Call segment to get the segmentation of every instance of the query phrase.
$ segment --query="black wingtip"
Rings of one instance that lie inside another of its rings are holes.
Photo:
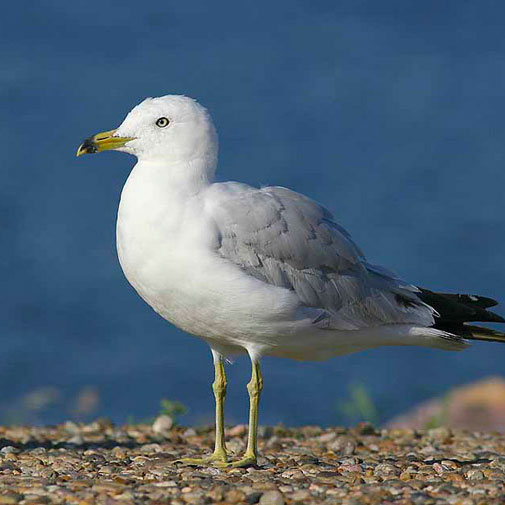
[[[439,293],[448,297],[453,297],[461,303],[480,307],[484,309],[490,308],[498,305],[498,301],[490,298],[478,295],[461,294],[457,294]]]
[[[484,322],[505,323],[505,319],[497,314],[486,309],[498,305],[497,301],[493,299],[477,295],[459,294],[435,292],[422,288],[421,287],[419,297],[424,302],[434,308],[439,314],[437,324],[442,326],[446,324],[462,324],[468,322]]]

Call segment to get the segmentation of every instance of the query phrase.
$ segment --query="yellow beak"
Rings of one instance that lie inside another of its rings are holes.
[[[122,137],[114,136],[117,130],[116,129],[108,131],[102,132],[95,135],[84,140],[77,150],[76,156],[78,157],[84,154],[96,153],[103,151],[116,149],[123,146],[128,142],[135,139],[128,137]]]

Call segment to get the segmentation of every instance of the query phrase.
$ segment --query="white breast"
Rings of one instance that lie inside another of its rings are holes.
[[[287,290],[270,286],[245,274],[237,267],[228,263],[214,252],[217,235],[212,219],[205,213],[204,192],[191,196],[175,192],[146,176],[137,165],[124,187],[119,208],[117,226],[117,244],[119,259],[126,277],[140,295],[152,308],[166,319],[188,332],[212,340],[218,340],[225,344],[245,346],[256,340],[261,341],[266,337],[271,339],[277,322],[289,320],[299,301]]]

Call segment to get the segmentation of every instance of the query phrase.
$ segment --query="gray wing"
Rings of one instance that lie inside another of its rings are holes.
[[[296,292],[303,306],[316,308],[314,321],[320,328],[343,329],[356,329],[380,324],[407,323],[429,326],[433,324],[433,309],[422,302],[416,295],[417,288],[406,284],[389,271],[367,263],[364,256],[346,231],[336,223],[328,210],[306,197],[283,187],[267,187],[260,189],[229,183],[216,185],[225,197],[221,198],[213,213],[219,233],[217,248],[219,254],[249,274],[267,283]]]

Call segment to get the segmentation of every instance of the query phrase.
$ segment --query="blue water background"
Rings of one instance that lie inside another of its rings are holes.
[[[87,385],[100,393],[98,413],[117,421],[154,415],[161,397],[180,400],[191,408],[184,422],[204,422],[212,417],[210,352],[204,343],[172,327],[145,305],[123,277],[115,253],[115,220],[120,190],[135,160],[118,152],[76,159],[74,150],[85,136],[117,126],[127,112],[144,97],[178,92],[194,97],[211,110],[220,135],[219,177],[261,185],[285,185],[325,204],[351,233],[371,261],[392,268],[411,282],[434,289],[485,294],[505,302],[505,141],[505,3],[483,1],[300,1],[68,2],[60,0],[33,3],[25,0],[3,4],[0,22],[0,93],[2,119],[0,123],[0,279],[0,415],[30,392],[46,386],[58,389],[61,399],[37,417],[38,422],[58,422],[70,416],[67,403]],[[337,406],[353,382],[364,384],[384,420],[450,388],[488,375],[505,373],[505,346],[479,343],[462,354],[415,348],[373,350],[320,363],[303,363],[274,359],[264,359],[265,390],[262,400],[262,422],[294,424],[346,422]],[[228,421],[245,422],[249,363],[242,357],[229,367]]]

